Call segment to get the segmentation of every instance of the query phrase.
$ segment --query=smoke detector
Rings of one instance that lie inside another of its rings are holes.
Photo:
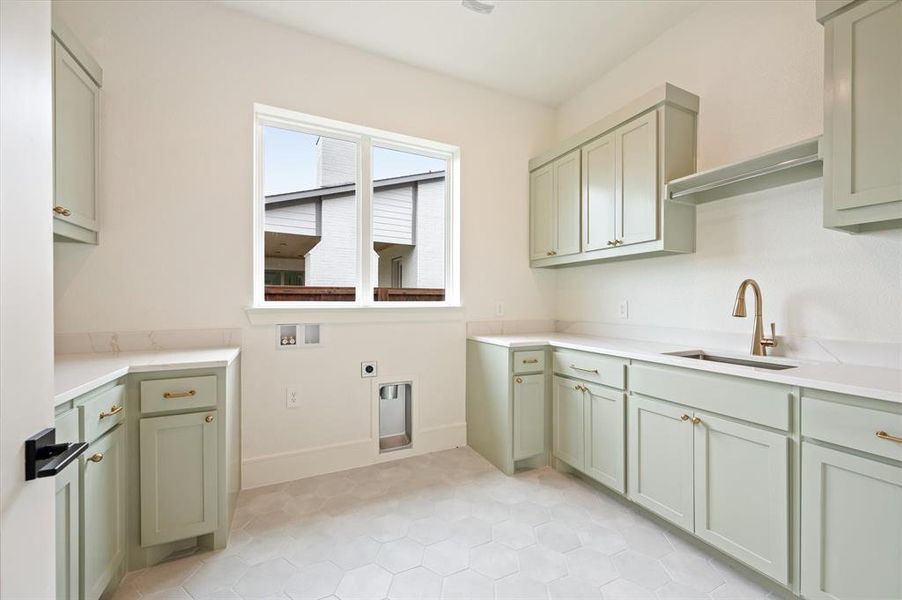
[[[495,2],[484,0],[461,0],[461,5],[470,10],[477,13],[486,15],[491,14],[495,7]]]

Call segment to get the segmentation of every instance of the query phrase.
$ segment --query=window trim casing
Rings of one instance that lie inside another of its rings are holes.
[[[460,308],[460,149],[456,146],[261,104],[255,102],[253,120],[254,143],[253,196],[253,225],[252,304],[248,310],[249,315],[272,311],[351,311],[397,309]],[[264,294],[265,255],[264,248],[265,216],[263,134],[265,125],[356,142],[358,154],[356,179],[357,229],[357,271],[356,298],[354,302],[328,302],[266,301]],[[372,209],[372,146],[415,153],[445,160],[447,165],[445,181],[445,300],[440,302],[416,301],[375,301],[372,295],[377,282],[372,256],[373,238]],[[370,251],[364,261],[364,251],[368,247]],[[360,185],[368,180],[371,185]]]

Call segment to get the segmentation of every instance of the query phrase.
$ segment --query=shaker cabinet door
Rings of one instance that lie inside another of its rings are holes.
[[[553,388],[553,449],[555,457],[581,472],[584,468],[584,451],[585,447],[584,426],[584,396],[580,386],[577,382],[555,376]]]
[[[553,162],[555,198],[554,206],[555,240],[554,249],[555,255],[560,256],[579,253],[581,244],[581,211],[580,150],[576,149]]]
[[[141,545],[145,547],[209,533],[216,529],[218,511],[217,494],[218,472],[217,467],[218,439],[216,410],[176,415],[144,418],[140,422],[141,539]]]
[[[514,426],[513,437],[513,460],[518,460],[545,453],[545,376],[541,374],[514,376],[513,397],[513,422]]]
[[[614,134],[609,134],[582,147],[583,222],[583,250],[590,251],[613,247],[617,234],[616,226],[617,202],[615,176],[616,170]]]
[[[651,111],[645,115],[631,121],[614,132],[616,144],[616,181],[618,201],[616,206],[619,211],[617,216],[618,238],[621,244],[631,244],[655,240],[658,236],[658,194],[657,111]]]
[[[554,175],[551,163],[534,171],[530,175],[530,259],[546,258],[552,255],[554,244],[553,234],[554,228],[553,216],[554,188]]]
[[[675,405],[632,394],[629,399],[628,426],[628,495],[632,500],[689,531],[693,531],[693,427],[688,409]]]
[[[618,390],[612,390],[595,385],[586,385],[585,434],[585,472],[591,477],[603,484],[621,493],[625,493],[625,410],[624,393]]]
[[[56,539],[55,543],[56,559],[56,599],[61,600],[77,600],[79,596],[79,541],[80,537],[79,520],[80,501],[78,463],[72,463],[55,477],[55,527]]]

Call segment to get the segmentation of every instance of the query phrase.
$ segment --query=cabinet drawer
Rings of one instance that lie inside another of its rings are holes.
[[[190,409],[200,409],[215,408],[217,403],[217,379],[215,375],[177,378],[142,381],[140,393],[141,397],[141,411],[145,414],[149,414]]]
[[[792,390],[790,386],[765,382],[734,376],[708,373],[692,369],[645,364],[633,364],[630,368],[630,392],[654,397],[782,430],[788,430],[790,423],[790,401]]]
[[[554,351],[554,372],[560,374],[569,376],[619,389],[624,389],[626,364],[625,360],[590,353],[571,351]]]
[[[126,387],[121,384],[100,393],[86,401],[78,407],[80,420],[81,440],[87,442],[92,442],[124,420],[125,414],[124,408]]]
[[[515,374],[531,372],[539,372],[544,371],[545,354],[544,350],[538,350],[534,351],[521,351],[513,353],[513,371]]]
[[[902,442],[879,438],[877,432],[883,432],[887,435],[902,439],[902,413],[886,411],[840,403],[805,395],[802,400],[801,431],[804,436],[817,439],[895,460],[902,461]]]
[[[78,410],[70,410],[55,417],[56,439],[56,443],[69,442],[75,442],[79,440]]]

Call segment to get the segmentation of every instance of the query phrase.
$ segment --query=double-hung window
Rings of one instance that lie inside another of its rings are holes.
[[[459,305],[458,192],[459,149],[454,146],[261,105],[255,105],[255,197],[254,306],[304,307],[451,306]]]

